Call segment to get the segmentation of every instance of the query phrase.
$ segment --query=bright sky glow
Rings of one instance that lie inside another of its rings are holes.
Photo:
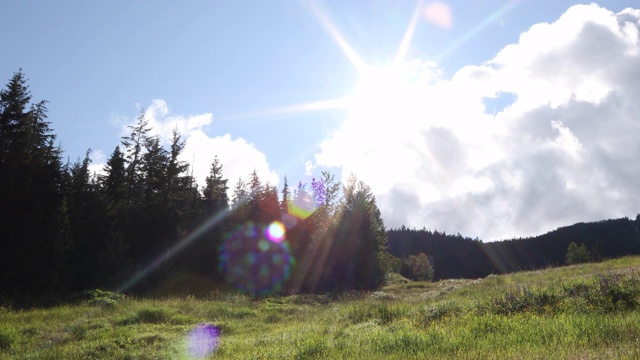
[[[640,209],[640,172],[638,122],[640,87],[640,10],[636,0],[590,2],[514,0],[435,0],[358,2],[307,0],[296,2],[211,2],[196,5],[165,0],[94,2],[0,1],[0,31],[6,56],[0,57],[0,79],[8,80],[20,67],[26,73],[35,100],[48,99],[49,118],[65,153],[73,161],[92,148],[93,170],[98,172],[142,107],[157,134],[166,141],[176,126],[187,140],[183,160],[193,163],[193,175],[202,183],[216,154],[231,184],[255,170],[263,181],[280,187],[285,174],[291,183],[303,182],[325,169],[344,178],[353,172],[372,187],[387,227],[426,227],[490,240],[541,233],[576,222],[635,215]],[[255,290],[267,286],[255,268],[257,279],[234,279]],[[242,260],[233,258],[232,266],[244,266]]]

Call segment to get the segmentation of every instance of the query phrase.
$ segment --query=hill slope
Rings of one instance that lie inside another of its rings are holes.
[[[580,223],[565,227],[534,237],[491,242],[486,243],[459,235],[449,235],[435,231],[425,230],[397,229],[388,231],[389,243],[389,251],[396,256],[402,258],[423,252],[429,256],[434,266],[434,279],[465,278],[478,278],[493,274],[503,274],[515,271],[537,269],[564,264],[569,243],[583,244],[590,250],[605,258],[612,258],[640,253],[640,216],[633,220],[625,218],[586,223]]]

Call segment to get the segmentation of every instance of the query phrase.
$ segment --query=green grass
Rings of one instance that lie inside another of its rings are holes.
[[[397,276],[390,276],[388,285],[374,292],[350,292],[336,296],[320,295],[301,295],[255,299],[240,294],[214,292],[205,298],[131,299],[100,291],[89,292],[79,304],[43,309],[15,310],[0,306],[0,359],[190,359],[189,334],[201,323],[214,324],[220,332],[217,350],[209,357],[219,359],[431,359],[467,358],[474,359],[590,359],[594,358],[625,359],[640,358],[640,257],[628,257],[600,263],[557,268],[470,280],[448,280],[435,283],[409,282]]]

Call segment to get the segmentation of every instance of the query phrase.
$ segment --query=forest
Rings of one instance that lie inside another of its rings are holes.
[[[180,159],[185,143],[176,129],[169,145],[165,147],[158,136],[151,135],[151,129],[143,111],[114,149],[100,174],[90,173],[90,149],[83,160],[66,161],[47,116],[47,101],[33,101],[25,74],[20,70],[14,74],[0,95],[0,300],[25,304],[44,304],[62,300],[89,289],[107,289],[118,292],[148,295],[178,291],[193,293],[205,288],[234,288],[255,296],[279,293],[327,293],[351,289],[362,290],[375,289],[383,284],[387,272],[399,272],[411,277],[411,264],[421,257],[429,260],[429,279],[476,278],[528,269],[535,269],[564,264],[570,243],[586,246],[595,260],[640,253],[640,216],[633,221],[627,218],[574,225],[536,237],[485,243],[479,240],[437,231],[402,228],[386,230],[372,190],[353,175],[342,185],[330,172],[323,172],[309,184],[298,182],[290,186],[286,176],[281,190],[259,178],[255,171],[231,185],[218,158],[214,159],[204,186],[198,186],[191,174],[190,165]]]
[[[633,220],[625,218],[606,220],[588,223],[580,223],[560,228],[535,237],[511,239],[492,242],[483,242],[478,239],[472,239],[459,234],[451,235],[436,230],[399,228],[388,230],[388,243],[391,254],[403,259],[412,254],[427,253],[434,269],[434,280],[457,278],[465,278],[472,279],[483,278],[491,274],[505,274],[520,271],[541,269],[564,265],[567,261],[568,249],[572,243],[585,247],[589,253],[589,261],[597,261],[640,253],[640,214]]]
[[[34,102],[22,70],[14,74],[0,94],[0,231],[0,294],[8,300],[31,303],[45,303],[90,289],[102,288],[126,293],[153,294],[173,286],[189,292],[201,287],[232,286],[255,296],[279,292],[324,292],[345,289],[371,289],[380,285],[392,259],[386,251],[386,231],[371,188],[354,177],[342,186],[328,171],[310,183],[289,186],[286,176],[281,192],[259,178],[255,171],[233,185],[232,199],[228,197],[229,183],[217,158],[212,162],[205,187],[199,187],[191,175],[189,164],[179,160],[185,144],[176,130],[168,147],[162,145],[159,137],[151,135],[148,121],[142,112],[107,160],[102,174],[90,174],[90,149],[84,159],[65,162],[51,123],[47,119],[47,101]]]

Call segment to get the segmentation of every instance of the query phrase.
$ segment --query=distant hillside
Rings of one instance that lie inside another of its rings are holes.
[[[587,223],[579,223],[558,229],[539,236],[486,243],[476,239],[434,231],[402,228],[389,230],[389,252],[401,258],[423,252],[428,255],[434,265],[435,279],[462,278],[475,278],[484,277],[490,274],[500,274],[523,270],[536,269],[564,264],[569,243],[583,244],[593,253],[603,258],[610,258],[633,254],[640,254],[640,215],[634,220],[624,218]]]

